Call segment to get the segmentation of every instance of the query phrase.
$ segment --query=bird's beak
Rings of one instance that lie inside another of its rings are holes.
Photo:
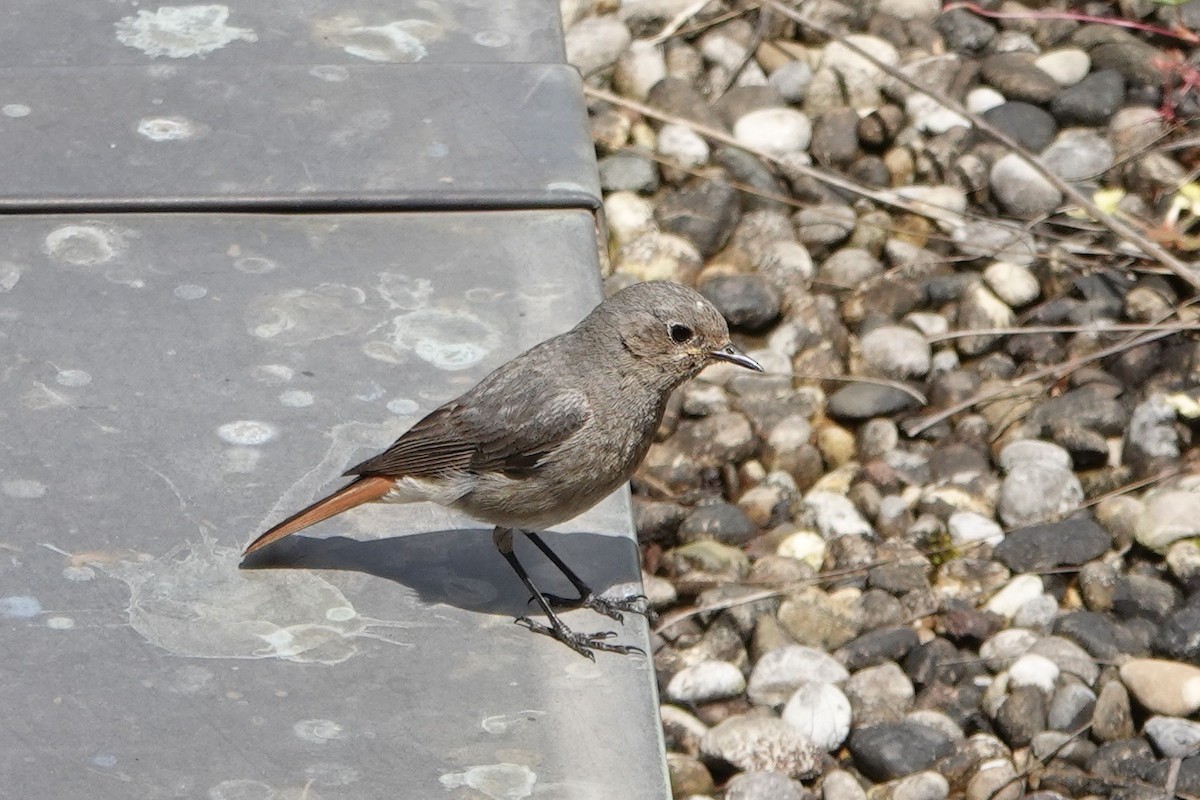
[[[710,356],[716,359],[729,362],[759,372],[764,372],[763,367],[753,359],[730,344],[721,349],[710,352]]]

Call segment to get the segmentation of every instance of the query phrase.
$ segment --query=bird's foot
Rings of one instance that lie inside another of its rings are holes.
[[[623,612],[637,613],[646,617],[650,623],[654,622],[657,616],[645,595],[640,594],[617,598],[609,598],[589,592],[577,598],[566,598],[554,595],[543,595],[552,607],[569,609],[586,608],[606,616],[620,623],[624,620]]]
[[[644,656],[646,652],[637,646],[611,644],[606,641],[616,636],[614,631],[605,631],[589,634],[573,632],[559,621],[552,617],[550,625],[542,624],[523,616],[516,619],[515,622],[524,626],[536,633],[546,635],[564,644],[590,660],[595,661],[594,651],[610,652],[625,655],[637,653]]]

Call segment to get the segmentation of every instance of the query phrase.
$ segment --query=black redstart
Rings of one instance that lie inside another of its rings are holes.
[[[725,319],[703,296],[670,282],[645,282],[623,289],[599,305],[572,330],[543,342],[498,368],[473,388],[424,417],[382,453],[346,471],[354,481],[266,531],[246,548],[245,554],[365,502],[435,502],[495,526],[493,541],[549,619],[547,626],[522,616],[516,621],[560,641],[591,659],[593,650],[628,653],[639,649],[605,642],[615,633],[575,634],[554,613],[553,606],[587,607],[621,621],[620,611],[638,610],[637,600],[599,598],[546,544],[537,532],[585,512],[628,480],[650,447],[672,390],[718,359],[759,371],[763,368],[731,344]],[[581,596],[566,600],[541,593],[515,556],[513,531],[522,531],[572,583]]]

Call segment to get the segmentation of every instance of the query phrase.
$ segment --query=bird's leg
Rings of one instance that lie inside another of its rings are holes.
[[[572,632],[559,618],[544,595],[535,585],[524,568],[517,559],[514,550],[512,529],[497,527],[493,533],[493,539],[499,551],[508,562],[547,617],[549,625],[538,623],[524,616],[517,618],[516,622],[527,627],[532,631],[546,635],[561,642],[582,655],[594,661],[594,650],[623,654],[644,653],[643,649],[633,646],[609,644],[606,640],[616,636],[615,632],[609,631],[587,634]]]
[[[587,608],[607,616],[619,622],[623,622],[623,612],[632,612],[642,614],[652,621],[656,615],[643,594],[622,598],[607,598],[596,594],[557,554],[553,552],[539,534],[533,531],[525,530],[523,532],[568,579],[579,594],[578,598],[568,598],[547,594],[543,595],[550,605],[562,608]]]

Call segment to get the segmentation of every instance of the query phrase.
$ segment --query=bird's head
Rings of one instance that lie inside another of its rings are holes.
[[[763,367],[732,345],[726,320],[709,301],[693,290],[672,282],[655,281],[635,284],[616,293],[597,308],[606,324],[615,327],[623,347],[633,358],[635,364],[653,368],[672,387],[693,376],[715,361],[725,361],[761,372]]]

